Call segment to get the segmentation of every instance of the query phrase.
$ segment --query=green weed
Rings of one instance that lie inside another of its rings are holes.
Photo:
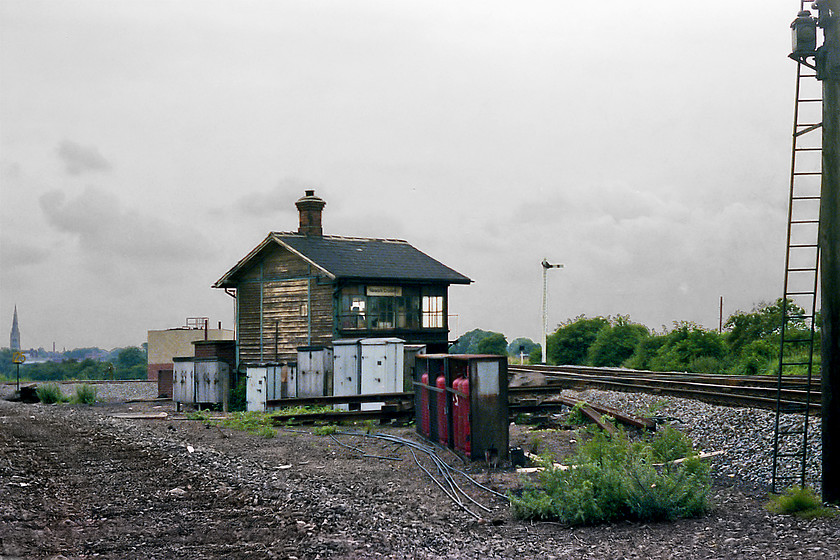
[[[81,384],[76,387],[75,394],[72,401],[79,404],[94,405],[96,401],[97,392],[96,388],[88,384]]]
[[[529,437],[528,442],[528,449],[530,453],[535,454],[539,453],[539,451],[543,443],[542,437],[537,434],[532,433]]]
[[[339,427],[335,425],[324,425],[322,426],[316,426],[313,431],[314,435],[323,436],[332,435],[338,432]]]
[[[185,415],[187,419],[191,420],[200,421],[206,426],[214,425],[216,422],[210,417],[209,412],[200,410],[199,410],[189,412]]]
[[[631,442],[623,430],[619,430],[611,437],[598,430],[593,429],[589,440],[580,445],[575,455],[569,459],[567,469],[556,468],[549,457],[540,461],[544,469],[539,475],[537,484],[529,485],[520,496],[509,495],[514,516],[525,519],[555,519],[571,525],[590,525],[626,519],[648,521],[700,516],[709,509],[708,495],[710,488],[709,466],[693,457],[694,453],[689,441],[687,446],[689,459],[679,464],[667,463],[677,450],[683,448],[688,439],[668,432],[643,441]],[[665,466],[655,467],[658,462],[666,462]]]
[[[47,383],[39,385],[36,389],[36,393],[39,399],[42,403],[49,404],[67,402],[70,400],[63,393],[61,389],[57,383]]]
[[[572,408],[569,413],[567,417],[567,422],[572,426],[578,426],[583,425],[586,421],[586,417],[582,410],[586,404],[582,402],[577,402]]]
[[[642,412],[642,416],[649,418],[660,415],[663,409],[667,405],[667,401],[663,399],[658,400],[650,403],[645,411]]]
[[[246,410],[246,386],[247,378],[243,375],[233,387],[230,392],[228,404],[228,409],[231,411],[236,411],[240,412]]]
[[[833,517],[838,515],[838,511],[824,506],[823,505],[820,497],[812,488],[795,486],[790,488],[783,494],[771,496],[765,508],[774,513],[789,515],[793,515],[801,518],[810,519],[820,517]]]
[[[683,434],[669,425],[664,425],[658,429],[655,436],[650,443],[650,448],[653,455],[653,459],[657,462],[667,462],[676,460],[694,454],[693,449],[692,442]]]

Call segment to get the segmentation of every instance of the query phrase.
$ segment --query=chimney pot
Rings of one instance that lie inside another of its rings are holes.
[[[296,206],[299,210],[300,222],[298,233],[303,235],[322,236],[322,212],[326,202],[322,199],[316,196],[314,190],[305,190],[305,196],[300,199],[296,202]]]

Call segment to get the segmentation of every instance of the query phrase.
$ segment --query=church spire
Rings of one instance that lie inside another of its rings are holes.
[[[14,311],[13,322],[11,331],[10,340],[10,349],[14,351],[20,351],[20,334],[18,322],[18,317],[16,305],[15,304]]]

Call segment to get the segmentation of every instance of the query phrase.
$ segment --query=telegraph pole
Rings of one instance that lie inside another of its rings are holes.
[[[840,504],[840,0],[819,0],[817,7],[819,12],[818,23],[823,28],[824,44],[817,52],[817,78],[822,81],[823,94],[822,149],[822,173],[819,234],[821,285],[821,312],[822,316],[821,339],[822,445],[822,499],[828,503]]]
[[[544,258],[541,264],[543,271],[543,286],[542,309],[542,359],[540,363],[547,364],[547,273],[550,268],[563,268],[564,264],[549,264],[546,258]]]

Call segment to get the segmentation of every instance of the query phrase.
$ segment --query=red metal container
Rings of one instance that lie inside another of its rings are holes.
[[[442,374],[436,378],[436,387],[441,391],[437,393],[437,410],[438,436],[439,442],[445,446],[448,442],[448,426],[446,410],[447,397],[445,376]]]
[[[426,387],[429,383],[429,376],[427,372],[421,375],[421,383],[426,386],[420,386],[420,397],[421,431],[424,436],[430,437],[431,433],[430,413],[429,402],[429,389]]]

